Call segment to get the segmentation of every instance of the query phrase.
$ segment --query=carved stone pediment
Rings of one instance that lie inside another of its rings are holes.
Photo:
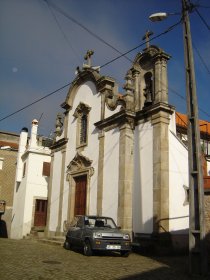
[[[80,102],[80,103],[77,107],[73,115],[73,116],[77,118],[82,114],[88,114],[91,109],[91,107],[86,104],[82,102]]]
[[[89,175],[93,175],[94,170],[91,166],[92,162],[89,158],[83,155],[79,152],[77,152],[75,156],[72,160],[67,167],[67,172],[68,174],[77,173],[89,170],[91,174]]]

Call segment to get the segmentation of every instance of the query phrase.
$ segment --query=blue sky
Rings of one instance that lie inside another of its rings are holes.
[[[51,10],[45,0],[0,0],[0,115],[1,119],[70,82],[75,78],[75,71],[77,66],[82,66],[84,55],[89,48],[95,51],[92,61],[95,66],[102,65],[118,56],[117,52],[101,42],[79,26],[54,9],[51,5],[56,5],[60,9],[120,51],[125,52],[141,44],[143,36],[147,30],[152,30],[155,36],[162,32],[175,23],[179,21],[180,16],[171,16],[167,20],[157,23],[153,23],[148,20],[149,15],[157,11],[176,12],[181,12],[181,0],[100,0],[48,0]],[[199,106],[199,118],[210,121],[209,101],[210,75],[210,32],[200,18],[196,12],[190,15],[193,43],[195,47],[194,56],[196,74],[197,94]],[[169,94],[170,104],[174,105],[179,112],[186,113],[185,88],[185,78],[182,25],[178,25],[175,29],[155,40],[151,43],[159,46],[172,56],[168,64]],[[30,128],[32,119],[40,119],[39,133],[48,136],[53,132],[56,114],[62,111],[60,104],[64,101],[68,91],[68,86],[66,88],[30,107],[0,122],[0,130],[19,133],[24,126]],[[121,58],[101,69],[101,74],[114,77],[121,88],[124,83],[124,77],[131,64],[127,59]],[[209,26],[210,4],[208,0],[195,0],[191,1],[207,8],[200,7],[199,11]],[[128,55],[131,60],[145,47],[143,46]],[[200,55],[205,62],[201,62]]]

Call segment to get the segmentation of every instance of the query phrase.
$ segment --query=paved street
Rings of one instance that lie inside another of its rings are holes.
[[[42,280],[55,279],[59,280],[72,279],[143,279],[174,279],[178,280],[187,279],[201,279],[201,277],[189,277],[187,272],[188,268],[188,258],[184,257],[148,257],[133,253],[127,258],[123,258],[118,255],[112,254],[104,256],[100,255],[90,257],[86,257],[77,251],[67,251],[61,246],[41,243],[35,240],[13,240],[0,238],[0,260],[1,264],[0,275],[0,280],[30,280]],[[202,279],[210,279],[209,276]]]

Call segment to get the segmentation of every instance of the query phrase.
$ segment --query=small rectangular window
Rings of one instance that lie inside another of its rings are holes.
[[[2,158],[0,158],[0,170],[4,169],[3,168],[3,165],[4,159]]]
[[[49,178],[50,174],[50,163],[48,162],[43,162],[43,168],[42,175],[44,176],[48,176]]]

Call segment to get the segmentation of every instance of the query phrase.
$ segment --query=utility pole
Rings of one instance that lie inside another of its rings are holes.
[[[194,7],[188,4],[188,0],[182,0],[183,33],[184,37],[184,51],[185,57],[186,79],[186,93],[187,103],[188,125],[188,141],[189,173],[189,269],[191,274],[206,274],[208,269],[207,264],[207,254],[205,243],[205,229],[204,206],[204,195],[203,178],[201,162],[201,151],[200,132],[198,118],[198,108],[196,92],[196,85],[195,78],[193,54],[191,37],[189,16],[188,12]]]

